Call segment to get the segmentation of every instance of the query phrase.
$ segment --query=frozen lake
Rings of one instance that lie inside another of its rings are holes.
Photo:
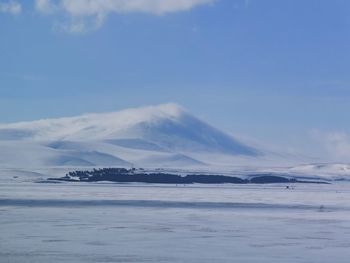
[[[295,184],[292,189],[286,189],[285,185],[234,185],[180,186],[98,183],[69,183],[51,184],[24,182],[2,182],[0,186],[0,262],[159,262],[319,262],[350,262],[350,183],[340,183],[329,185]]]

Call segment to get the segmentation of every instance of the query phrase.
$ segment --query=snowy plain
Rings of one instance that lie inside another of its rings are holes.
[[[326,185],[306,184],[293,184],[288,190],[284,184],[262,185],[196,185],[188,186],[102,183],[43,183],[27,182],[15,180],[0,183],[0,262],[270,262],[348,262],[350,255],[350,183],[345,182]]]
[[[112,113],[90,114],[74,117],[0,125],[0,262],[34,262],[264,262],[350,262],[350,164],[329,163],[315,159],[278,153],[246,144],[202,121],[177,105],[167,104]],[[331,184],[215,185],[170,185],[67,182],[49,182],[46,178],[61,177],[70,171],[105,167],[146,168],[142,171],[160,171],[181,174],[193,173],[208,174],[218,174],[245,178],[255,174],[268,173],[281,174],[292,178],[325,181]]]

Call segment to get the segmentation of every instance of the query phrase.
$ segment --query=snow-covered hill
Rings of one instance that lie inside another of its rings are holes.
[[[105,141],[112,144],[119,145],[123,147],[157,151],[166,150],[223,152],[222,153],[256,156],[260,154],[257,150],[241,143],[233,138],[196,118],[179,106],[175,104],[165,104],[158,106],[130,109],[118,112],[98,114],[90,114],[76,117],[44,120],[3,125],[0,126],[0,140],[51,141]]]
[[[38,171],[55,168],[59,169],[93,167],[125,167],[164,168],[182,170],[190,169],[200,171],[232,171],[236,174],[242,170],[242,174],[261,172],[279,172],[291,174],[308,175],[326,177],[330,174],[334,178],[350,177],[350,171],[349,166],[335,165],[300,165],[307,163],[314,163],[315,160],[303,157],[273,152],[246,144],[197,118],[181,107],[175,104],[165,104],[161,105],[130,109],[110,113],[90,114],[74,117],[34,121],[0,125],[0,170],[5,171],[9,169],[21,169],[27,171]]]
[[[350,178],[350,165],[348,164],[332,163],[319,163],[315,164],[311,163],[312,164],[306,164],[293,167],[288,171],[292,174],[297,174],[301,176],[304,175],[308,177],[312,176],[321,178],[325,178],[335,180],[342,180],[346,179],[349,180]]]
[[[176,104],[165,104],[163,105],[131,109],[116,112],[97,114],[89,114],[76,117],[43,120],[0,125],[0,165],[5,167],[18,166],[129,166],[130,164],[162,167],[163,166],[193,166],[204,165],[209,159],[200,160],[202,155],[218,155],[254,158],[263,156],[262,152],[241,142],[229,135],[217,129],[198,119]]]

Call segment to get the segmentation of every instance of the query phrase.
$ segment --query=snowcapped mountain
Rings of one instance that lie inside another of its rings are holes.
[[[350,176],[349,166],[337,164],[315,164],[301,165],[307,163],[316,163],[315,159],[272,152],[264,149],[248,145],[197,118],[181,107],[175,104],[164,104],[162,105],[130,109],[110,113],[90,114],[74,117],[43,120],[0,125],[0,176],[9,175],[13,169],[27,174],[34,171],[48,175],[55,173],[62,175],[62,171],[87,167],[128,167],[159,168],[176,169],[180,171],[190,170],[219,172],[231,174],[278,173],[337,179],[346,178]]]
[[[76,117],[44,120],[29,122],[18,123],[0,126],[0,140],[43,141],[103,141],[120,146],[146,150],[163,151],[161,150],[200,151],[219,152],[240,155],[246,155],[255,156],[260,154],[257,150],[241,143],[233,138],[196,118],[179,106],[175,104],[165,104],[157,106],[132,109],[117,112],[100,114],[92,114]]]
[[[169,166],[175,167],[180,166],[198,166],[206,164],[208,160],[201,160],[201,155],[230,156],[256,158],[263,156],[262,152],[241,142],[229,135],[217,129],[198,119],[181,107],[175,104],[164,104],[162,105],[123,110],[118,112],[95,114],[89,114],[76,117],[43,120],[0,125],[0,166],[14,166],[120,166],[141,165],[158,167]]]

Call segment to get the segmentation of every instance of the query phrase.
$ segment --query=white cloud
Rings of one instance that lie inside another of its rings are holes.
[[[56,8],[55,9],[55,4],[50,0],[36,0],[35,3],[35,8],[40,12],[48,14],[54,12]]]
[[[174,12],[187,11],[197,6],[212,3],[217,0],[60,0],[56,1],[48,0],[36,0],[36,9],[40,12],[48,14],[55,12],[60,12],[68,15],[70,22],[65,27],[68,31],[75,32],[82,32],[100,27],[103,23],[108,15],[112,13],[144,13],[158,15],[162,15]]]
[[[329,157],[334,159],[336,160],[345,161],[349,161],[350,153],[350,133],[336,131],[334,132],[324,132],[317,130],[313,130],[311,133],[312,138],[317,141],[320,145],[327,153]]]
[[[6,13],[14,15],[19,15],[21,13],[22,9],[22,8],[21,4],[15,1],[9,1],[7,2],[0,2],[0,13]]]
[[[197,5],[206,4],[214,1],[210,0],[74,0],[76,1],[68,0],[61,0],[62,4],[66,11],[73,15],[101,15],[106,14],[110,12],[122,13],[135,12],[141,12],[155,14],[163,14],[173,12],[184,11],[189,10]]]

